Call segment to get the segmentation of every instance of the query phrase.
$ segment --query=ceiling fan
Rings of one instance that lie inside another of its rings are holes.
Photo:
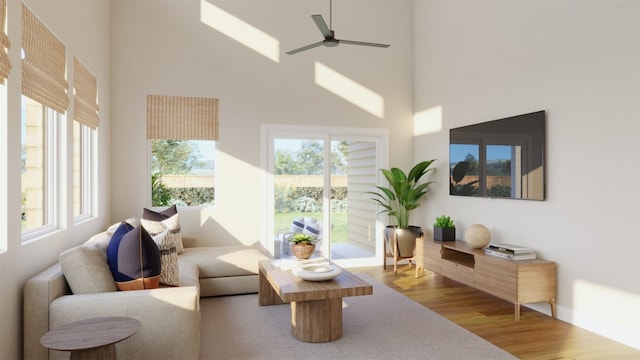
[[[349,40],[335,39],[334,32],[331,28],[332,16],[332,1],[330,1],[330,26],[328,26],[322,16],[323,15],[313,15],[311,16],[320,31],[324,37],[324,40],[308,45],[287,52],[285,53],[291,55],[323,45],[327,47],[334,47],[340,44],[345,44],[367,46],[387,48],[391,45],[387,44],[383,44]]]

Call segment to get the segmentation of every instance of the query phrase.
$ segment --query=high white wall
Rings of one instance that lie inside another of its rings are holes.
[[[220,98],[220,138],[217,144],[215,206],[200,210],[181,209],[182,228],[189,235],[196,235],[201,241],[214,240],[217,244],[254,243],[265,238],[264,180],[260,161],[263,148],[260,135],[262,124],[281,124],[361,128],[390,128],[391,160],[399,164],[409,164],[412,159],[412,3],[408,1],[376,1],[348,0],[336,2],[333,7],[333,27],[338,38],[392,44],[389,49],[341,45],[336,48],[321,47],[291,56],[283,52],[323,40],[310,15],[322,14],[329,23],[329,1],[274,0],[270,1],[158,0],[154,1],[117,1],[113,3],[113,70],[112,215],[114,220],[141,215],[143,207],[149,206],[148,144],[146,138],[146,94],[210,97]],[[332,71],[381,97],[385,111],[379,116],[318,85],[315,70],[317,66]],[[248,40],[242,37],[252,34]]]
[[[22,286],[25,280],[54,262],[61,251],[83,241],[113,221],[139,214],[148,203],[147,144],[145,137],[145,96],[151,94],[219,97],[221,121],[218,161],[218,199],[215,207],[183,216],[187,231],[225,243],[252,243],[261,237],[258,224],[265,211],[258,206],[263,188],[260,178],[260,125],[268,123],[390,128],[390,165],[406,168],[416,161],[431,158],[441,159],[432,192],[413,220],[428,229],[436,215],[451,214],[462,230],[471,223],[487,224],[496,240],[532,246],[543,257],[559,262],[559,317],[637,347],[639,337],[640,247],[635,227],[640,217],[639,169],[640,13],[637,1],[473,1],[335,0],[333,24],[338,38],[392,43],[387,50],[350,47],[320,48],[290,57],[283,52],[321,39],[309,15],[321,12],[328,19],[327,0],[151,0],[24,0],[67,45],[68,56],[78,55],[98,77],[102,124],[99,130],[99,219],[76,226],[69,225],[51,237],[22,246],[18,221],[7,215],[5,231],[7,251],[0,254],[0,358],[20,358]],[[541,202],[456,198],[447,195],[448,128],[539,110],[547,110],[547,200]],[[321,63],[383,97],[385,114],[380,119],[314,83],[315,61]],[[213,6],[267,34],[278,46],[276,62],[200,21],[201,10]],[[9,35],[14,46],[9,51],[14,67],[9,80],[8,119],[18,119],[20,90],[20,1],[9,0]],[[5,135],[9,171],[0,180],[7,183],[7,214],[19,214],[19,159],[19,125],[10,121]],[[441,130],[412,139],[412,113],[441,108]]]
[[[640,267],[640,242],[637,228],[640,218],[640,24],[640,3],[636,1],[415,1],[415,111],[436,114],[432,127],[441,129],[415,139],[414,158],[433,157],[441,160],[429,202],[420,211],[425,224],[430,224],[436,216],[445,213],[455,218],[461,235],[469,224],[480,223],[489,227],[495,240],[532,247],[544,258],[556,261],[558,265],[558,316],[562,319],[633,346],[640,348]],[[542,202],[452,197],[448,195],[448,132],[450,128],[536,111],[547,110],[547,132],[546,161],[547,199]]]
[[[13,67],[7,83],[8,100],[7,104],[8,120],[6,126],[5,142],[7,163],[3,161],[2,182],[6,181],[5,193],[0,198],[7,199],[7,207],[1,213],[6,216],[0,234],[6,247],[0,254],[0,325],[0,359],[19,359],[22,352],[22,295],[24,281],[56,262],[59,252],[85,241],[92,234],[104,228],[110,219],[110,160],[109,145],[111,103],[110,24],[110,5],[108,0],[58,1],[40,0],[25,0],[24,2],[66,45],[67,63],[71,71],[73,55],[77,56],[97,76],[101,123],[98,132],[99,155],[98,164],[99,181],[98,179],[99,196],[98,218],[73,226],[71,210],[62,216],[63,220],[59,231],[45,238],[25,244],[21,243],[20,213],[21,209],[20,186],[21,162],[20,125],[21,67],[20,62],[22,1],[8,0],[8,34],[12,44],[9,54]],[[67,184],[67,190],[60,193],[60,202],[72,203],[71,180]],[[69,152],[66,176],[71,179],[71,156]]]

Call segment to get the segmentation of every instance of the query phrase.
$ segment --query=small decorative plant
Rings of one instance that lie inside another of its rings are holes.
[[[436,218],[434,225],[433,223],[434,229],[434,241],[455,241],[455,225],[453,220],[448,216],[443,215]]]
[[[313,253],[315,249],[316,236],[302,233],[297,233],[287,239],[291,244],[291,250],[295,256],[299,259],[308,259]]]
[[[450,228],[455,227],[454,221],[448,216],[443,215],[441,216],[436,218],[436,222],[432,225],[435,227],[446,228]]]
[[[315,244],[316,240],[316,236],[302,233],[298,233],[288,238],[288,241],[293,244]]]

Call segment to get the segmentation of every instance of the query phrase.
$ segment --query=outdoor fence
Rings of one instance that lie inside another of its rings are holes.
[[[162,175],[162,182],[169,188],[192,188],[213,187],[215,183],[214,175]],[[301,187],[323,187],[323,175],[274,175],[274,183],[280,185],[300,188]],[[347,175],[333,175],[331,179],[333,187],[347,187]]]

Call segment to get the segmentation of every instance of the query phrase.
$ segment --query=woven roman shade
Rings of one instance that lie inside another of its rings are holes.
[[[184,97],[174,96],[147,95],[147,139],[154,139],[177,140],[218,140],[218,99],[210,98]]]
[[[23,4],[22,35],[24,55],[22,62],[22,94],[60,113],[65,113],[69,105],[68,90],[68,84],[66,80],[66,62],[65,45],[48,29],[44,23]]]
[[[98,128],[99,120],[97,98],[97,82],[96,78],[80,60],[74,56],[74,75],[73,79],[74,91],[74,119],[79,122],[94,129]]]
[[[9,72],[11,69],[11,64],[6,50],[10,47],[10,40],[5,32],[6,14],[6,0],[0,0],[0,84],[4,84],[4,82],[8,77]]]

